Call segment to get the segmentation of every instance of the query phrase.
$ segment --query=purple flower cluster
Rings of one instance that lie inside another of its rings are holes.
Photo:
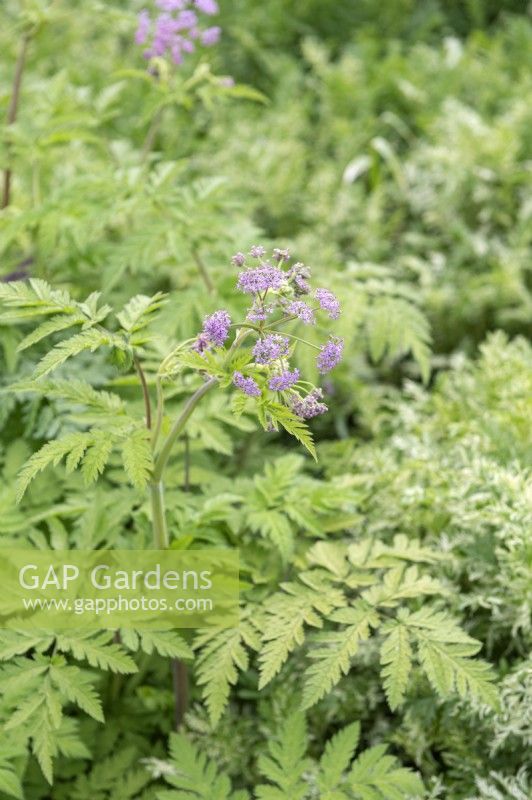
[[[280,264],[289,260],[290,260],[290,254],[288,250],[284,249],[274,248],[273,253],[273,258],[276,262]]]
[[[261,364],[268,364],[280,358],[287,357],[289,350],[289,339],[279,334],[270,334],[264,338],[257,341],[252,352],[256,363]]]
[[[315,314],[313,309],[306,303],[300,300],[294,300],[286,305],[286,312],[290,315],[298,318],[306,324],[315,324]]]
[[[234,386],[250,398],[262,398],[266,404],[264,411],[268,419],[268,391],[282,394],[279,399],[303,419],[309,419],[325,413],[328,409],[324,402],[322,389],[314,387],[308,391],[302,388],[299,369],[290,367],[291,340],[305,344],[304,340],[290,333],[283,334],[276,330],[276,325],[288,323],[296,319],[310,325],[315,323],[317,312],[325,311],[332,320],[340,316],[340,304],[336,296],[327,288],[318,288],[312,293],[310,284],[311,272],[301,261],[287,268],[290,254],[286,249],[275,248],[269,257],[263,245],[254,245],[247,254],[238,251],[232,258],[232,264],[240,270],[237,286],[244,293],[252,296],[246,319],[256,324],[243,323],[230,352],[249,336],[256,336],[251,351],[250,363],[240,362],[246,365],[243,373],[237,370],[233,372],[232,381]],[[212,347],[222,347],[228,338],[232,319],[224,309],[205,317],[202,330],[192,347],[201,353]],[[342,339],[331,335],[326,343],[320,347],[307,343],[319,350],[316,360],[318,371],[325,375],[341,361],[344,344]],[[205,6],[215,0],[197,0],[196,7]],[[272,420],[272,429],[276,429],[276,422]]]
[[[252,322],[263,322],[267,320],[269,315],[275,311],[275,304],[265,304],[259,301],[254,301],[247,315],[247,319]]]
[[[228,336],[231,323],[231,318],[227,311],[223,310],[219,310],[205,318],[203,325],[203,334],[209,342],[209,343],[219,347],[223,346]]]
[[[233,375],[233,381],[234,385],[247,395],[253,397],[261,397],[261,392],[260,388],[254,379],[250,377],[245,377],[240,371],[235,371]]]
[[[297,262],[289,271],[289,279],[293,286],[295,295],[297,296],[310,294],[311,289],[309,282],[311,275],[310,269],[301,262]]]
[[[332,370],[340,362],[342,357],[344,344],[342,339],[335,337],[330,337],[326,344],[321,347],[316,361],[317,367],[320,373],[324,374]]]
[[[321,309],[327,311],[331,319],[338,319],[340,315],[340,303],[334,294],[330,291],[324,288],[318,288],[315,292],[315,297],[319,304]]]
[[[228,336],[231,323],[231,318],[227,311],[223,310],[219,310],[210,315],[205,317],[202,331],[197,337],[192,347],[201,354],[212,346],[222,347]]]
[[[287,370],[271,377],[268,385],[271,391],[285,391],[292,387],[299,379],[300,374],[297,368],[292,371]]]
[[[291,406],[296,415],[304,419],[310,419],[327,412],[328,408],[326,404],[322,402],[323,398],[323,391],[319,388],[315,388],[304,397],[297,394],[293,395],[291,399]]]
[[[168,54],[176,65],[181,65],[185,55],[194,51],[198,43],[204,46],[212,46],[219,41],[221,30],[218,26],[202,28],[199,13],[211,16],[217,14],[219,10],[216,0],[156,0],[155,4],[161,11],[153,20],[148,10],[141,11],[138,18],[138,26],[135,37],[136,44],[142,45],[149,43],[144,53],[145,58],[161,57]]]
[[[277,291],[281,289],[285,280],[285,274],[282,270],[267,263],[258,267],[248,269],[240,273],[238,280],[238,288],[245,293],[250,294],[259,294],[270,290]]]

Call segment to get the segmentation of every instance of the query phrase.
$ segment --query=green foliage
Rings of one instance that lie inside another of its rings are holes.
[[[340,320],[306,328],[305,337],[318,347],[331,332],[345,339],[345,364],[322,382],[331,413],[306,424],[279,403],[213,391],[197,407],[166,468],[166,504],[172,548],[239,548],[241,571],[241,620],[235,629],[188,632],[127,630],[89,634],[7,629],[0,632],[0,796],[32,800],[242,800],[246,799],[401,800],[418,796],[464,800],[524,800],[530,796],[531,615],[530,469],[532,405],[530,184],[532,27],[523,2],[336,2],[280,0],[221,2],[222,44],[175,70],[160,62],[150,73],[133,39],[140,2],[5,0],[0,11],[0,110],[6,119],[22,35],[29,36],[17,120],[0,134],[0,171],[11,168],[11,203],[0,213],[0,546],[46,549],[150,548],[154,545],[146,489],[163,439],[207,375],[229,390],[233,371],[249,368],[251,350],[190,352],[203,318],[220,307],[242,320],[245,298],[235,296],[231,254],[256,242],[290,247],[293,259],[311,264],[316,285],[331,286],[343,304]],[[166,762],[163,748],[176,716],[170,661],[178,659],[188,670],[189,707]],[[301,375],[317,381],[314,354],[296,356]],[[253,85],[230,85],[224,72]]]
[[[308,739],[306,720],[302,713],[288,715],[279,733],[268,741],[267,752],[262,753],[258,762],[259,773],[269,782],[255,785],[253,795],[256,800],[282,800],[289,797],[298,800],[311,800],[317,789],[322,800],[395,800],[399,797],[422,797],[423,785],[418,775],[409,769],[397,766],[396,759],[386,754],[386,746],[379,745],[364,751],[353,760],[360,738],[360,724],[354,723],[337,732],[326,744],[320,762],[315,762],[307,755]],[[230,781],[226,775],[220,775],[213,764],[183,737],[174,734],[170,739],[170,752],[172,760],[164,770],[167,782],[183,791],[158,792],[158,800],[183,800],[194,797],[224,800],[243,800],[248,796],[246,792],[231,793]]]
[[[157,795],[158,800],[205,800],[245,800],[248,796],[247,792],[233,792],[229,778],[225,775],[217,772],[216,767],[183,736],[174,733],[170,738],[170,755],[173,760],[169,771],[165,769],[165,778],[170,785],[174,786],[177,790],[159,791]]]

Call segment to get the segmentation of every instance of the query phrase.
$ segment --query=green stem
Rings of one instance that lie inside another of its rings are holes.
[[[289,333],[285,332],[284,333],[283,335],[300,342],[314,349],[319,351],[321,348],[318,346],[312,343],[307,340],[301,338]]]
[[[155,420],[155,424],[152,436],[152,450],[155,454],[161,430],[164,410],[164,401],[161,380],[158,376],[156,382],[157,406]]]
[[[27,52],[31,37],[29,33],[22,38],[15,68],[15,72],[10,102],[8,110],[6,123],[9,127],[14,124],[17,118],[23,74],[26,60]],[[1,207],[3,210],[9,206],[11,197],[11,187],[12,171],[10,167],[6,167],[3,176],[3,187]]]
[[[160,107],[152,119],[141,151],[141,162],[144,163],[147,159],[153,147],[162,122],[164,107]]]
[[[152,426],[151,403],[149,391],[145,375],[138,357],[135,354],[134,359],[134,364],[141,384],[145,409],[145,417],[146,427],[150,430]]]
[[[164,497],[164,486],[163,481],[159,480],[150,484],[150,490],[152,514],[152,522],[154,538],[154,544],[157,549],[167,549],[169,544],[168,534],[166,520]]]
[[[216,378],[211,377],[208,381],[203,384],[189,399],[185,405],[182,412],[172,427],[166,439],[163,444],[160,452],[156,459],[153,474],[153,479],[156,484],[161,481],[164,470],[170,456],[173,446],[202,397],[215,386],[217,382]]]

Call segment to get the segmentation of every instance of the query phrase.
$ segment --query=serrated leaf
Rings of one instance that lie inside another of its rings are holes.
[[[122,459],[126,473],[130,480],[136,488],[141,489],[145,488],[150,478],[151,472],[153,468],[153,459],[149,436],[149,432],[144,429],[139,429],[131,433],[121,444]]]
[[[395,624],[381,646],[380,658],[382,666],[381,674],[388,703],[391,709],[395,710],[403,703],[408,679],[412,666],[412,652],[407,628],[400,624]]]

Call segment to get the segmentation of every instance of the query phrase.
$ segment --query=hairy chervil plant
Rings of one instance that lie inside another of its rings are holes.
[[[233,413],[254,412],[263,428],[270,433],[283,428],[300,441],[315,458],[314,443],[305,421],[326,412],[322,389],[305,380],[291,361],[296,347],[307,346],[315,349],[317,368],[322,375],[330,371],[341,361],[343,341],[333,335],[319,347],[292,332],[296,324],[314,325],[320,313],[336,320],[341,310],[337,298],[325,288],[311,289],[309,268],[298,262],[291,267],[287,250],[275,249],[269,260],[263,247],[254,245],[248,257],[238,252],[231,261],[238,268],[237,289],[249,297],[249,307],[242,321],[233,322],[227,310],[219,309],[205,318],[201,331],[192,339],[178,344],[153,371],[143,367],[156,338],[147,329],[166,297],[160,293],[152,297],[137,295],[115,316],[116,324],[106,324],[112,308],[98,305],[98,295],[92,295],[83,303],[77,302],[66,293],[38,280],[0,285],[0,300],[7,309],[3,316],[11,322],[31,321],[40,315],[46,320],[19,345],[25,349],[56,333],[78,327],[77,333],[54,344],[38,363],[32,379],[11,387],[14,391],[60,397],[73,405],[72,430],[62,437],[47,443],[29,459],[19,475],[18,494],[21,498],[32,479],[48,465],[56,465],[65,457],[68,472],[80,467],[87,482],[95,481],[103,472],[114,450],[120,450],[126,474],[137,488],[150,487],[155,547],[168,547],[164,500],[164,473],[176,441],[184,434],[188,420],[201,399],[215,387],[234,391],[232,406]],[[100,392],[82,381],[50,381],[47,377],[75,355],[108,347],[115,363],[135,369],[143,396],[145,413],[143,421],[115,394]],[[189,398],[173,422],[168,417],[164,390],[190,369],[194,372]],[[88,413],[85,421],[78,416],[79,404],[100,409],[97,417]],[[152,411],[152,387],[157,395],[156,408]]]

